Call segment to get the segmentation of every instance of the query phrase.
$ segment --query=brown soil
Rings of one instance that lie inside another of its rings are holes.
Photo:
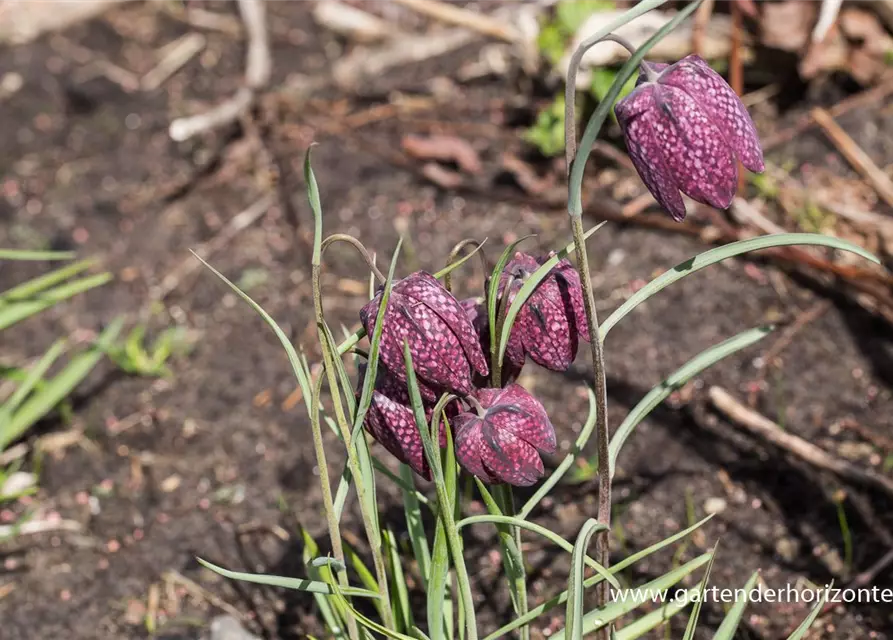
[[[140,74],[151,68],[153,52],[188,29],[149,5],[138,5],[30,45],[0,51],[0,75],[16,69],[27,82],[15,99],[3,103],[0,131],[0,246],[74,247],[82,256],[99,256],[117,277],[114,282],[3,334],[5,357],[34,357],[60,333],[100,328],[117,314],[140,310],[150,290],[238,213],[267,194],[276,171],[278,200],[270,212],[210,259],[233,281],[253,282],[250,293],[313,358],[308,243],[310,220],[300,168],[306,145],[315,139],[314,162],[329,232],[352,232],[381,256],[390,255],[401,231],[411,240],[398,271],[438,268],[458,239],[489,237],[491,260],[507,240],[536,232],[528,247],[548,250],[567,241],[565,217],[521,193],[499,170],[503,151],[523,152],[519,129],[534,113],[528,89],[507,78],[486,78],[454,87],[462,99],[444,99],[422,114],[348,129],[342,116],[388,101],[389,90],[430,95],[431,81],[477,59],[480,43],[449,57],[397,70],[363,87],[362,97],[328,89],[307,104],[268,96],[253,127],[235,127],[178,145],[166,135],[171,118],[228,97],[241,80],[242,48],[224,34],[208,33],[208,53],[192,61],[154,93],[127,93],[104,77],[85,78],[84,65],[64,52],[76,44]],[[147,638],[144,615],[151,590],[159,589],[166,618],[158,637],[195,638],[224,606],[241,613],[250,629],[271,638],[299,638],[318,630],[309,596],[225,582],[199,567],[196,555],[232,568],[301,575],[298,521],[321,541],[324,528],[304,405],[282,408],[294,387],[286,358],[263,322],[204,270],[183,279],[151,322],[153,332],[178,322],[197,333],[193,351],[174,362],[171,380],[125,377],[104,364],[77,392],[70,424],[47,419],[32,436],[69,429],[82,430],[83,440],[43,461],[40,492],[32,503],[83,523],[83,533],[30,536],[1,546],[0,584],[12,587],[0,600],[2,638]],[[721,497],[728,506],[684,549],[683,561],[721,542],[710,582],[722,587],[741,586],[756,568],[770,588],[802,581],[845,583],[840,567],[844,547],[829,479],[753,441],[708,408],[705,388],[719,384],[742,399],[759,374],[754,362],[775,341],[771,338],[710,370],[641,425],[620,459],[615,491],[617,538],[625,551],[640,549],[686,526],[688,503],[701,518],[707,500]],[[757,398],[757,409],[773,418],[782,416],[785,428],[834,451],[857,436],[829,427],[847,418],[883,434],[893,428],[893,342],[890,327],[811,278],[791,277],[768,263],[733,261],[686,279],[644,305],[613,331],[607,343],[611,424],[616,425],[647,390],[700,350],[753,325],[794,319],[823,299],[831,308],[796,335]],[[631,225],[609,224],[589,242],[602,316],[630,294],[630,285],[705,249],[700,241]],[[412,160],[399,167],[401,135],[431,130],[422,120],[435,121],[473,143],[484,163],[483,174],[467,181],[488,188],[452,193],[419,178]],[[319,74],[338,53],[337,43],[314,27],[301,3],[273,3],[276,84],[292,73]],[[586,353],[566,377],[531,368],[524,379],[548,407],[566,449],[585,416]],[[327,257],[326,306],[331,325],[355,327],[366,279],[350,249],[334,247]],[[481,585],[480,622],[492,629],[511,615],[489,531],[480,528],[469,541],[472,569]],[[892,630],[889,605],[849,605],[831,608],[814,637],[885,638]],[[585,519],[595,514],[596,484],[561,486],[543,505],[535,519],[572,539]],[[868,107],[840,120],[881,166],[893,162],[889,134],[893,116]],[[807,613],[808,604],[751,605],[741,637],[777,638]],[[561,590],[569,561],[531,539],[535,599]],[[811,131],[772,154],[848,173],[819,132]],[[848,506],[853,539],[853,576],[886,551],[875,531]],[[841,90],[832,89],[775,120],[766,104],[766,133],[795,119],[810,103],[834,104]],[[679,559],[664,554],[638,565],[626,578],[641,583]],[[0,270],[0,289],[44,270],[46,264]],[[387,488],[381,510],[398,532],[403,527],[399,503]],[[164,581],[173,570],[207,590],[202,598]],[[474,262],[458,283],[464,293],[480,286],[479,267]],[[701,614],[705,638],[724,613],[712,604]],[[891,526],[889,502],[869,494],[881,523]],[[564,617],[558,610],[537,623],[536,637]],[[337,446],[331,442],[331,474],[341,469]],[[893,587],[889,569],[874,584]]]

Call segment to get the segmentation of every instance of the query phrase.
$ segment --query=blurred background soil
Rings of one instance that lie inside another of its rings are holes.
[[[563,162],[525,139],[561,88],[553,70],[531,67],[531,51],[511,34],[548,20],[543,5],[459,4],[504,26],[502,34],[454,25],[396,2],[347,2],[392,28],[383,36],[330,24],[315,2],[268,2],[272,76],[239,120],[177,142],[168,131],[175,118],[207,112],[243,87],[246,34],[234,2],[137,3],[98,7],[95,16],[0,47],[0,247],[69,249],[100,259],[115,281],[3,334],[2,356],[21,361],[36,357],[59,335],[92,335],[118,314],[147,319],[151,334],[174,324],[188,331],[193,348],[171,362],[171,378],[132,377],[105,363],[77,390],[68,413],[45,420],[27,436],[29,470],[39,464],[39,492],[9,507],[6,517],[35,507],[44,518],[76,522],[76,528],[22,536],[0,545],[0,635],[4,638],[205,638],[214,615],[232,614],[252,633],[271,638],[301,638],[318,631],[310,596],[225,581],[198,566],[196,555],[233,569],[302,576],[300,524],[322,543],[325,529],[306,415],[283,351],[260,319],[190,256],[193,248],[258,301],[315,360],[309,268],[312,225],[300,165],[311,141],[327,231],[354,234],[386,262],[402,233],[406,239],[397,274],[441,268],[453,244],[464,238],[484,239],[491,262],[506,243],[528,234],[527,251],[547,251],[567,243]],[[746,431],[710,400],[709,388],[720,386],[751,411],[862,469],[889,476],[893,461],[893,295],[889,273],[857,259],[811,249],[760,254],[724,262],[670,287],[627,317],[606,340],[610,423],[615,426],[647,391],[699,351],[747,328],[774,322],[778,331],[675,392],[633,435],[618,462],[614,534],[616,558],[656,542],[710,512],[716,516],[677,553],[659,554],[623,577],[638,584],[720,543],[710,583],[738,587],[758,568],[766,585],[848,583],[871,570],[868,584],[893,588],[891,569],[875,564],[893,549],[892,495],[824,472]],[[609,123],[587,169],[586,226],[611,219],[588,243],[602,318],[661,271],[719,243],[781,229],[833,234],[861,244],[890,263],[893,204],[884,191],[893,176],[893,68],[867,44],[889,36],[889,15],[849,1],[820,51],[808,43],[817,3],[774,2],[744,20],[744,93],[767,147],[768,173],[749,182],[731,214],[690,205],[687,222],[676,225],[655,206],[630,166],[615,123]],[[543,400],[559,433],[561,453],[569,449],[587,414],[585,349],[572,370],[563,376],[528,366],[521,380]],[[352,250],[335,245],[327,254],[323,283],[329,323],[353,331],[368,290],[367,273]],[[511,617],[493,532],[481,527],[468,541],[483,627],[494,629]],[[580,468],[576,483],[559,486],[533,517],[571,539],[596,509],[597,482]],[[887,638],[893,629],[889,603],[828,606],[810,638]],[[748,606],[742,638],[777,638],[797,625],[810,604],[760,603]],[[533,599],[561,591],[569,559],[530,539]],[[46,271],[46,263],[1,265],[0,290]],[[720,2],[701,46],[728,42],[729,3]],[[400,532],[404,518],[397,494],[383,480],[382,514]],[[479,295],[483,275],[474,260],[456,278],[462,295]],[[562,626],[562,609],[534,624],[538,639]],[[392,48],[405,58],[373,71],[366,66]],[[4,20],[42,5],[0,2]],[[702,614],[706,634],[725,612],[711,603]],[[887,184],[852,162],[856,151],[865,155]],[[441,44],[417,56],[402,37]],[[339,474],[343,460],[333,437],[329,473]]]

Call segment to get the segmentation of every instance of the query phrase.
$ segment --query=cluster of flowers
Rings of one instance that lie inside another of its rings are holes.
[[[493,388],[490,378],[488,318],[486,308],[475,299],[458,301],[430,274],[419,271],[394,284],[383,320],[379,370],[365,427],[387,450],[427,480],[431,477],[408,397],[403,344],[407,342],[429,421],[437,399],[446,391],[459,397],[444,409],[455,433],[456,458],[462,467],[485,482],[530,486],[545,473],[541,455],[556,451],[556,433],[541,403],[515,381],[528,358],[549,370],[566,371],[574,359],[580,338],[589,342],[580,278],[568,260],[561,260],[525,302],[512,327],[501,367],[503,386]],[[763,171],[763,155],[752,120],[734,90],[698,56],[690,56],[672,65],[643,63],[636,89],[614,107],[632,160],[652,196],[680,222],[686,214],[681,192],[700,202],[724,209],[730,206],[738,183],[738,161],[751,171]],[[552,256],[538,257],[517,253],[500,276],[497,304],[510,304],[526,280]],[[381,302],[381,291],[359,313],[367,335],[372,335]],[[445,435],[440,433],[440,444],[445,447]]]

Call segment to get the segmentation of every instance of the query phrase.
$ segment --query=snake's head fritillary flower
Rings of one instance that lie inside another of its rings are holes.
[[[468,318],[472,322],[485,355],[490,356],[490,341],[488,311],[486,305],[475,298],[468,298],[459,302],[465,310]],[[521,372],[523,361],[519,364],[510,360],[507,354],[503,361],[501,372],[501,380],[503,386],[517,379]],[[488,380],[486,376],[475,375],[474,382],[476,387],[483,388],[488,386]]]
[[[504,388],[479,390],[475,396],[481,410],[461,413],[453,419],[457,460],[464,469],[487,483],[506,483],[516,486],[530,486],[543,476],[545,469],[540,455],[552,453],[556,450],[556,434],[542,404],[518,384],[513,383]]]
[[[760,174],[764,169],[763,153],[754,124],[741,100],[725,80],[697,55],[690,55],[671,65],[645,63],[635,89],[614,107],[633,164],[652,195],[678,222],[684,219],[686,211],[680,191],[696,201],[722,209],[729,208],[738,184],[738,160],[749,170]]]
[[[519,370],[527,356],[545,368],[556,371],[566,371],[575,358],[580,338],[586,341],[590,340],[584,307],[582,287],[578,273],[567,259],[562,259],[548,274],[525,302],[514,322],[506,348],[506,359]],[[508,292],[510,304],[527,279],[543,264],[552,257],[554,253],[537,258],[519,251],[507,264],[500,277],[500,297]]]
[[[397,381],[406,384],[406,374],[403,352],[404,340],[408,343],[415,371],[423,397],[430,402],[436,400],[441,389],[465,396],[473,390],[473,372],[486,376],[489,372],[486,359],[473,326],[459,302],[430,274],[419,271],[397,282],[393,286],[384,317],[380,348],[380,360]],[[381,290],[360,310],[360,318],[367,335],[373,335],[375,323],[381,302]]]
[[[415,420],[406,385],[395,378],[384,368],[379,367],[371,402],[364,421],[364,427],[381,445],[401,462],[408,465],[419,475],[427,480],[431,480],[431,471],[424,454],[421,438]],[[458,414],[459,404],[455,401],[448,404],[444,410],[449,419]],[[442,421],[439,433],[439,443],[441,447],[446,446],[446,435]],[[426,420],[430,423],[433,412],[433,404],[425,403]],[[358,399],[365,375],[365,365],[360,366],[360,383],[356,394]]]

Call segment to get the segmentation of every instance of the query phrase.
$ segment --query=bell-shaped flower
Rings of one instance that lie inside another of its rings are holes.
[[[397,381],[406,384],[406,376],[403,350],[404,340],[408,343],[421,393],[426,400],[435,401],[442,390],[465,396],[473,390],[473,375],[475,371],[484,376],[488,374],[487,362],[472,324],[461,305],[431,274],[419,271],[397,282],[393,286],[384,317],[380,348],[380,360]],[[360,310],[360,319],[368,335],[372,336],[381,301],[381,290],[377,295]]]
[[[540,454],[550,454],[556,450],[556,434],[543,406],[521,386],[513,383],[504,388],[481,390],[475,395],[479,409],[461,413],[451,421],[455,435],[456,457],[462,468],[488,483],[506,483],[518,486],[530,486],[543,476],[545,470]]]
[[[684,219],[686,211],[680,191],[696,201],[722,209],[730,207],[738,182],[738,160],[750,171],[759,173],[764,170],[763,153],[754,124],[741,100],[725,80],[697,55],[690,55],[672,65],[645,63],[635,89],[615,105],[615,111],[633,164],[652,195],[678,222]]]
[[[422,442],[411,405],[406,385],[395,379],[386,369],[379,367],[371,402],[364,421],[364,427],[373,437],[378,442],[401,462],[408,465],[415,472],[427,480],[431,480],[431,471],[424,454]],[[459,404],[455,401],[448,404],[444,410],[448,417],[456,416]],[[442,420],[439,432],[439,446],[446,447],[446,436]],[[433,413],[433,404],[425,403],[426,420],[430,423]],[[360,383],[356,396],[359,398],[366,367],[361,366]]]
[[[505,354],[506,360],[519,372],[527,356],[545,368],[556,371],[566,371],[575,358],[580,338],[586,341],[590,339],[583,301],[583,293],[579,275],[567,259],[562,259],[539,284],[521,307],[510,332]],[[507,264],[500,277],[499,293],[500,298],[508,292],[510,305],[529,276],[555,254],[550,254],[538,258],[519,252]]]

